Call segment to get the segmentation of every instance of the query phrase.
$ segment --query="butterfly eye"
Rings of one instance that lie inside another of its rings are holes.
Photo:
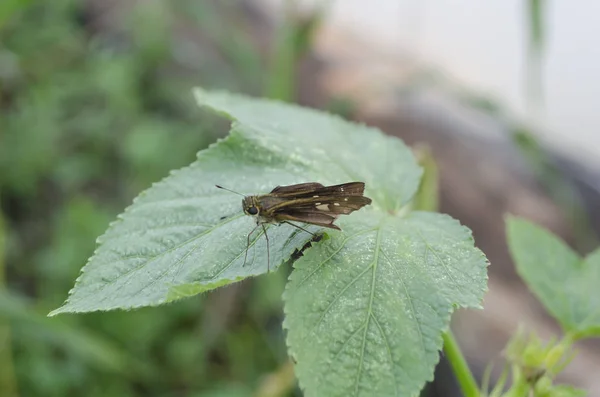
[[[255,206],[252,206],[247,209],[248,214],[253,215],[259,214],[258,213],[259,211],[258,210]]]

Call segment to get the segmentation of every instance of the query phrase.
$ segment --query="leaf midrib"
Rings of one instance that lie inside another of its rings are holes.
[[[381,240],[381,231],[382,225],[380,224],[377,230],[377,234],[374,254],[374,258],[373,263],[368,267],[372,267],[373,274],[372,276],[371,289],[369,301],[369,305],[367,309],[367,314],[365,320],[365,324],[362,344],[360,357],[355,382],[355,387],[354,394],[358,396],[358,392],[364,357],[366,346],[366,342],[369,325],[370,320],[372,315],[372,306],[374,298],[375,286],[375,281],[376,271],[378,266],[378,262]],[[395,380],[393,384],[396,384]]]
[[[119,275],[114,279],[101,284],[99,288],[92,293],[96,294],[107,287],[115,283],[115,282],[123,280],[123,277],[131,276],[131,275],[140,270],[152,262],[190,243],[195,241],[210,232],[228,223],[241,218],[245,215],[243,214],[227,219],[223,222],[219,223],[208,229],[204,230],[200,233],[183,242],[160,253],[154,256],[150,257],[145,261],[126,272]],[[107,296],[97,303],[102,302],[109,296]]]

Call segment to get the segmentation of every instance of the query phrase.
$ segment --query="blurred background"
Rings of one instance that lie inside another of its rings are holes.
[[[439,173],[440,208],[473,229],[476,241],[490,259],[490,289],[482,311],[460,311],[452,323],[477,377],[488,362],[500,359],[502,347],[520,323],[548,338],[559,330],[516,276],[505,246],[503,215],[507,212],[524,216],[553,230],[583,254],[597,247],[600,227],[600,117],[593,104],[600,95],[600,51],[594,43],[600,29],[593,19],[600,6],[591,0],[573,5],[542,0],[463,2],[435,1],[363,1],[191,0],[1,0],[0,13],[0,396],[301,396],[287,358],[282,323],[281,295],[289,269],[167,306],[139,310],[46,318],[47,313],[61,304],[95,246],[95,240],[141,190],[195,159],[195,153],[226,134],[227,124],[196,109],[190,90],[195,85],[281,99],[337,113],[378,127],[415,147],[421,159],[435,159]],[[561,379],[600,396],[600,345],[586,342]],[[436,381],[425,388],[423,396],[459,396],[443,358],[436,371]]]

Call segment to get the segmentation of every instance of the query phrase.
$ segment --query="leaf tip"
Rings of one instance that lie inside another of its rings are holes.
[[[520,217],[507,212],[503,216],[504,219],[506,224],[508,225],[509,224],[523,220],[524,219]]]
[[[64,305],[60,307],[51,311],[47,314],[47,317],[55,317],[55,316],[66,312],[64,308],[66,306]]]
[[[195,87],[193,88],[192,89],[192,93],[195,99],[199,104],[203,102],[206,95],[206,91],[200,87]]]

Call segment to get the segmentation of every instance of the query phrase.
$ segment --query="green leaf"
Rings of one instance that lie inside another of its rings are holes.
[[[386,136],[376,129],[348,122],[338,117],[314,110],[267,100],[249,100],[242,96],[219,92],[207,93],[197,88],[195,94],[198,102],[237,121],[233,126],[242,125],[247,128],[246,135],[255,139],[256,143],[270,150],[274,159],[279,159],[278,165],[299,173],[310,172],[310,176],[326,182],[336,180],[351,181],[365,181],[368,195],[373,199],[375,207],[391,212],[396,212],[412,198],[418,188],[422,172],[410,150],[399,139]],[[265,153],[254,153],[254,161]],[[252,175],[245,175],[245,179],[252,178]],[[260,175],[254,177],[261,180]]]
[[[446,215],[408,211],[406,205],[416,193],[422,172],[409,149],[401,141],[372,128],[351,123],[331,115],[278,102],[252,99],[222,92],[207,92],[195,90],[198,103],[234,120],[229,136],[199,153],[196,163],[177,171],[138,196],[131,205],[99,240],[100,246],[84,268],[65,305],[51,314],[157,305],[217,288],[267,271],[267,245],[262,232],[253,234],[244,267],[248,233],[255,227],[254,219],[243,215],[239,196],[214,188],[217,183],[245,194],[264,194],[276,186],[311,181],[329,184],[357,181],[366,182],[366,195],[374,200],[371,205],[338,221],[344,232],[328,231],[328,236],[306,250],[293,271],[285,296],[289,347],[297,362],[297,375],[307,395],[345,396],[350,395],[415,395],[432,374],[453,307],[479,307],[486,285],[486,261],[481,252],[474,248],[470,232]],[[268,226],[271,269],[281,266],[309,241],[312,236],[288,225]],[[323,229],[308,225],[315,233]]]
[[[222,184],[246,194],[266,193],[276,186],[317,180],[323,184],[365,181],[374,207],[393,212],[399,210],[412,197],[418,186],[421,171],[408,148],[398,139],[386,136],[377,130],[347,122],[335,116],[272,101],[256,100],[220,92],[208,93],[197,89],[195,93],[199,103],[235,120],[229,136],[199,153],[197,162],[175,172],[140,195],[98,241],[100,246],[84,268],[65,305],[51,313],[95,311],[156,305],[263,273],[267,271],[267,246],[262,231],[254,234],[249,247],[247,264],[243,266],[247,244],[247,235],[254,227],[254,220],[242,214],[240,197],[215,188],[215,184]],[[268,228],[271,266],[276,268],[307,242],[311,236],[288,225]],[[310,227],[315,233],[320,228]]]
[[[336,396],[415,396],[426,381],[433,379],[433,371],[442,343],[441,331],[446,329],[454,306],[478,307],[486,287],[486,260],[482,253],[474,248],[470,231],[447,216],[433,213],[415,212],[404,218],[392,216],[374,211],[362,211],[351,218],[339,221],[344,232],[333,234],[330,240],[309,250],[297,261],[284,295],[286,317],[284,325],[288,330],[288,343],[292,356],[297,360],[296,373],[307,396],[319,395]]]
[[[515,262],[518,272],[545,307],[560,323],[565,330],[577,338],[600,335],[600,294],[597,289],[600,284],[600,248],[583,259],[558,238],[544,229],[525,220],[514,217],[507,217],[507,238],[511,254]]]

